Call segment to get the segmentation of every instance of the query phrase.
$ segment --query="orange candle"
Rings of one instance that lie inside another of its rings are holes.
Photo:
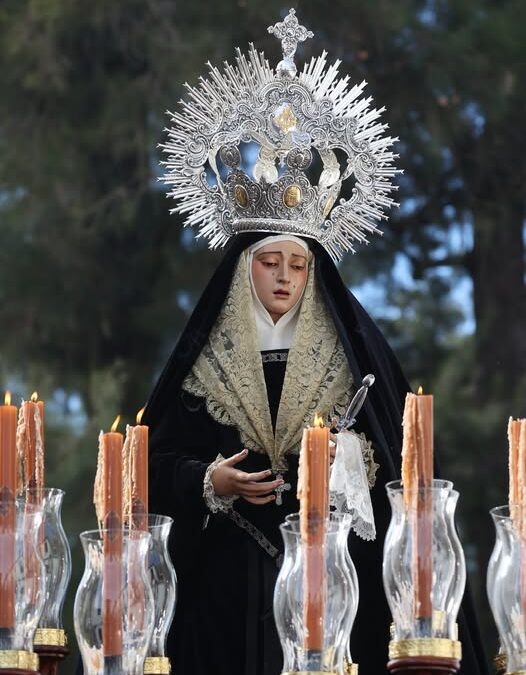
[[[125,510],[131,514],[130,521],[130,527],[146,531],[148,527],[147,517],[148,507],[148,426],[140,424],[144,408],[136,416],[137,425],[127,427],[124,455],[125,469],[124,473],[127,484],[124,489],[128,502],[125,506]]]
[[[122,462],[123,434],[115,432],[120,418],[117,417],[110,432],[101,435],[101,443],[103,470],[103,525],[105,529],[103,546],[104,550],[103,620],[103,645],[105,657],[116,657],[122,655],[122,592],[123,588],[122,569],[123,544],[122,531],[123,516],[122,507]]]
[[[509,504],[519,506],[511,514],[514,519],[519,519],[520,523],[520,528],[522,532],[526,532],[524,509],[526,505],[526,447],[524,437],[526,433],[526,419],[516,419],[510,418],[508,426],[509,454]]]
[[[148,427],[140,424],[144,408],[138,412],[136,419],[137,425],[133,426],[128,425],[126,431],[126,437],[123,449],[123,467],[124,518],[129,524],[130,530],[148,531]],[[142,625],[144,614],[140,608],[144,607],[145,596],[143,587],[130,581],[127,589],[130,600],[135,608],[135,620],[138,625]],[[129,570],[129,579],[134,579],[135,575]]]
[[[304,429],[301,448],[298,487],[298,496],[300,503],[300,525],[304,556],[304,599],[305,649],[309,651],[319,651],[323,650],[324,614],[326,587],[325,562],[325,538],[326,522],[329,512],[329,466],[330,462],[329,447],[330,435],[329,428],[324,426],[321,418],[316,417],[315,426]]]
[[[526,613],[526,545],[525,541],[526,523],[526,419],[515,419],[510,418],[508,426],[509,454],[509,498],[510,514],[520,535],[521,545],[520,582],[522,611]]]
[[[16,495],[17,469],[16,440],[17,418],[17,407],[11,404],[11,396],[9,390],[5,396],[5,404],[0,407],[0,497],[4,499],[14,499]]]
[[[21,411],[21,424],[23,431],[21,435],[22,446],[20,453],[23,463],[24,485],[26,489],[36,489],[41,490],[44,486],[44,405],[42,401],[38,401],[38,396],[36,392],[31,397],[31,401],[23,401]],[[34,495],[31,495],[30,500],[36,499]]]
[[[14,503],[16,495],[17,473],[16,436],[17,422],[17,408],[11,404],[11,397],[8,391],[5,397],[5,405],[0,406],[0,629],[14,627],[15,619],[15,602],[14,569],[16,558],[16,511]]]
[[[112,431],[102,434],[103,461],[104,467],[104,516],[103,527],[106,529],[117,529],[122,527],[122,458],[123,436],[120,432],[115,431],[118,425],[120,417],[117,417],[112,427]]]
[[[41,504],[43,499],[44,475],[43,419],[43,402],[38,400],[38,396],[35,391],[31,397],[30,401],[23,401],[20,409],[17,433],[17,444],[19,468],[19,491],[23,488],[27,489],[26,499],[28,503]],[[26,562],[28,595],[35,602],[38,594],[38,562],[35,556],[30,541],[24,541],[24,554]],[[39,543],[43,548],[45,539],[45,528],[43,524],[39,533]]]
[[[410,517],[413,521],[413,581],[415,592],[415,613],[418,618],[432,619],[432,526],[433,508],[432,495],[428,488],[432,488],[433,474],[433,396],[423,395],[420,388],[418,395],[408,393],[406,397],[403,423],[404,427],[402,463],[402,475],[405,501],[409,508]]]

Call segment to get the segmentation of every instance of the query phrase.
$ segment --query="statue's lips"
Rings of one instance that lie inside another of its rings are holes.
[[[289,292],[285,291],[276,291],[273,293],[276,297],[287,298],[288,298],[290,294]]]

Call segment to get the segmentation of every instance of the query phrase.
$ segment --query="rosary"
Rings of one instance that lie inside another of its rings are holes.
[[[275,489],[276,497],[275,503],[277,506],[281,506],[283,502],[282,497],[282,493],[286,491],[291,491],[291,484],[286,482],[282,484]],[[276,479],[284,479],[281,473],[276,474]]]

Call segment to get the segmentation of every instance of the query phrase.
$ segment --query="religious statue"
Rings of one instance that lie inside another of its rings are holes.
[[[178,597],[169,650],[175,674],[184,675],[279,675],[283,659],[272,612],[273,590],[284,551],[278,525],[299,509],[296,493],[299,449],[304,427],[311,424],[316,412],[329,422],[342,414],[367,373],[376,379],[351,432],[360,449],[366,471],[375,520],[376,538],[367,537],[367,528],[350,536],[349,546],[359,579],[360,602],[352,637],[352,653],[362,675],[385,673],[391,619],[382,584],[382,549],[390,512],[384,485],[400,476],[403,404],[409,386],[394,355],[376,325],[341,280],[335,262],[379,230],[378,225],[393,202],[394,138],[386,136],[381,114],[362,93],[365,83],[350,86],[348,77],[338,77],[338,64],[328,65],[326,53],[309,61],[299,73],[294,60],[297,44],[311,36],[291,10],[284,20],[269,29],[282,42],[283,58],[275,69],[252,45],[247,55],[237,51],[236,65],[213,66],[172,115],[166,144],[165,181],[187,226],[197,226],[212,248],[227,246],[225,255],[199,300],[148,402],[143,422],[150,426],[150,511],[173,516],[175,523],[171,549],[178,576]],[[469,598],[459,624],[464,650],[462,674],[485,673],[484,658]],[[351,184],[350,199],[339,198],[343,183]]]

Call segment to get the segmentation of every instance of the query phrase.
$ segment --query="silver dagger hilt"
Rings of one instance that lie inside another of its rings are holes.
[[[355,424],[357,415],[361,409],[364,403],[368,393],[368,389],[374,384],[375,378],[373,374],[368,374],[363,378],[361,387],[358,390],[352,399],[345,413],[338,421],[335,427],[337,432],[349,429]]]

